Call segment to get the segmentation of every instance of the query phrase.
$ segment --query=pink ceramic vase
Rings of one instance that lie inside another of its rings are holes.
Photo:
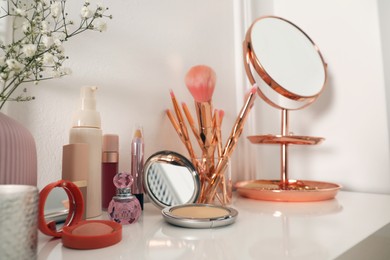
[[[33,137],[29,131],[20,123],[6,115],[0,112],[0,184],[22,184],[37,186],[37,156],[35,142]]]

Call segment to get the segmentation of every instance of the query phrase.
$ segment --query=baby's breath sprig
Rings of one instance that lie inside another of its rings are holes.
[[[25,87],[23,93],[16,97],[12,97],[13,92],[22,84],[30,82],[36,84],[40,81],[61,77],[71,73],[70,69],[63,67],[63,63],[68,58],[64,52],[63,43],[73,37],[88,30],[104,32],[107,29],[105,19],[112,19],[112,16],[106,14],[108,8],[101,5],[91,6],[90,0],[85,0],[81,7],[80,16],[80,21],[77,26],[74,21],[69,19],[66,10],[66,0],[0,0],[0,19],[5,19],[12,24],[11,32],[11,36],[7,38],[3,36],[0,42],[0,111],[6,101],[29,101],[34,99],[34,97],[29,96]]]

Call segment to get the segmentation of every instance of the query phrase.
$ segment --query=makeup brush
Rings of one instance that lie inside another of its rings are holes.
[[[188,72],[185,78],[185,83],[190,92],[195,100],[195,104],[199,127],[199,135],[202,141],[205,152],[206,150],[206,155],[203,156],[207,158],[213,163],[214,158],[213,153],[213,132],[212,97],[215,87],[216,79],[216,75],[213,69],[207,66],[203,65],[199,65],[191,68]]]
[[[224,112],[223,110],[216,110],[214,114],[215,122],[215,137],[217,145],[217,149],[218,157],[219,159],[222,155],[222,143],[221,128]]]
[[[179,136],[185,145],[187,149],[192,160],[195,160],[196,157],[189,137],[187,128],[184,121],[183,116],[175,96],[172,90],[170,90],[170,93],[171,99],[177,118],[178,121],[174,120],[172,113],[168,109],[166,112],[173,125],[177,132]]]
[[[184,102],[182,102],[182,106],[184,113],[186,116],[188,122],[190,126],[194,136],[196,139],[199,145],[202,150],[203,153],[206,153],[203,146],[203,142],[200,137],[199,132],[195,125],[195,123],[191,114],[186,103]]]
[[[223,172],[224,172],[228,162],[228,160],[237,144],[240,136],[242,132],[250,111],[254,104],[255,94],[258,86],[254,85],[246,97],[246,99],[233,127],[231,133],[223,150],[222,155],[219,159],[217,164],[215,173],[212,177],[210,184],[207,189],[206,194],[209,194],[207,201],[203,202],[211,203],[215,197],[215,195],[219,185],[223,178]]]

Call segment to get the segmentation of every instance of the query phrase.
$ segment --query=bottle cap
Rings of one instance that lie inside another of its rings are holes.
[[[102,151],[105,152],[118,152],[119,146],[119,139],[118,135],[110,134],[105,134],[103,137],[103,144]]]
[[[114,176],[113,181],[114,184],[117,189],[117,193],[116,197],[120,199],[121,198],[127,198],[132,197],[131,190],[131,188],[130,188],[133,183],[133,177],[128,173],[124,172],[122,173],[118,173]]]
[[[103,137],[102,152],[102,163],[118,163],[119,159],[119,152],[118,154],[119,146],[119,139],[118,135],[109,134],[105,134]]]
[[[80,97],[80,110],[76,112],[73,118],[73,127],[87,127],[100,128],[101,124],[100,114],[96,110],[96,104],[95,93],[98,87],[92,86],[86,86],[81,88]]]

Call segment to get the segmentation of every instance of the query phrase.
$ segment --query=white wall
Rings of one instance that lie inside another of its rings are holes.
[[[379,14],[376,0],[351,1],[339,1],[333,0],[321,1],[299,0],[294,1],[280,0],[274,0],[274,15],[280,16],[292,21],[306,32],[316,43],[320,49],[328,65],[329,83],[322,96],[312,105],[302,111],[295,111],[290,113],[290,130],[299,135],[321,136],[327,138],[321,145],[305,147],[299,146],[291,147],[290,152],[289,170],[290,178],[319,180],[340,183],[348,190],[373,192],[390,193],[389,151],[388,130],[388,118],[386,110],[386,102],[382,46],[379,19],[379,15],[385,16],[389,9],[382,8]],[[268,149],[272,150],[276,147],[259,147],[265,155],[258,161],[258,174],[265,178],[279,177],[278,150],[266,154],[264,150]],[[266,133],[273,128],[263,121],[258,127],[259,133]],[[272,170],[268,164],[274,163]],[[275,117],[279,116],[278,112],[274,112]]]
[[[184,75],[191,66],[201,63],[210,65],[216,70],[218,78],[214,101],[215,107],[226,109],[226,120],[222,131],[226,139],[240,107],[243,94],[248,87],[242,66],[241,45],[244,33],[251,21],[261,15],[274,14],[291,20],[308,33],[320,48],[329,66],[329,83],[326,90],[316,103],[304,110],[291,113],[291,130],[297,134],[326,137],[324,144],[307,147],[298,146],[290,148],[290,177],[335,182],[339,183],[349,190],[390,193],[388,122],[386,111],[385,80],[382,56],[382,38],[380,20],[387,12],[382,9],[378,14],[378,5],[376,0],[345,1],[329,0],[314,1],[306,0],[249,0],[243,1],[205,0],[167,1],[147,0],[118,0],[107,2],[114,17],[105,33],[88,33],[71,40],[65,49],[70,57],[68,65],[74,70],[71,76],[29,87],[38,100],[23,105],[13,104],[8,107],[8,113],[21,121],[30,129],[37,141],[40,187],[59,178],[61,170],[61,146],[67,143],[72,112],[77,108],[79,88],[84,85],[99,85],[98,107],[101,112],[104,132],[120,134],[121,141],[121,169],[128,169],[131,132],[134,124],[139,123],[143,124],[146,137],[146,155],[165,148],[187,154],[163,112],[171,107],[168,90],[172,87],[180,101],[191,103],[191,97],[183,82]],[[267,178],[279,179],[279,147],[252,145],[243,137],[235,153],[233,173],[236,179]],[[243,135],[279,133],[279,111],[268,107],[257,98],[255,108]],[[78,14],[79,3],[69,2],[73,12]]]
[[[41,187],[52,181],[59,179],[61,175],[62,146],[67,143],[72,114],[77,108],[80,87],[84,85],[98,85],[97,106],[102,118],[102,128],[105,133],[115,133],[120,135],[120,169],[130,170],[130,144],[134,125],[139,123],[144,126],[146,156],[163,149],[173,150],[187,155],[183,145],[180,141],[165,114],[164,110],[171,107],[169,89],[173,89],[179,101],[186,101],[191,109],[194,102],[184,83],[184,77],[191,65],[206,64],[214,68],[217,74],[217,84],[214,96],[214,106],[225,110],[226,114],[223,131],[228,133],[236,117],[234,33],[233,3],[222,0],[213,1],[199,0],[176,1],[172,0],[163,1],[149,0],[119,0],[103,2],[109,7],[114,19],[108,22],[108,31],[103,33],[89,32],[71,40],[65,47],[73,74],[70,76],[29,87],[30,91],[36,96],[36,101],[23,104],[11,104],[8,108],[8,113],[23,122],[32,132],[37,142],[39,179],[37,184]],[[69,1],[70,13],[78,15],[81,5],[81,1]]]
[[[389,14],[390,10],[390,2],[385,0],[378,0],[379,22],[380,23],[381,39],[382,54],[383,62],[384,76],[385,84],[386,100],[390,100],[390,72],[389,74],[390,68],[390,18]],[[387,118],[390,114],[390,102],[387,102]],[[390,120],[386,120],[388,121],[388,126],[389,128]],[[388,133],[390,136],[390,131]]]

